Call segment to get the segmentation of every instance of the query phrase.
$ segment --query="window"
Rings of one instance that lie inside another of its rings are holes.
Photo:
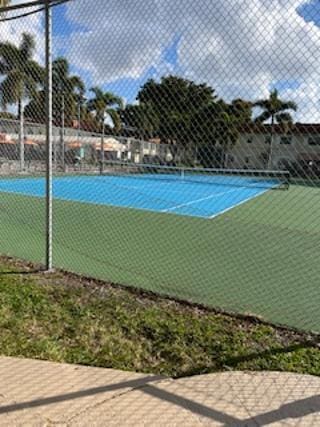
[[[320,137],[310,137],[308,140],[308,144],[314,146],[320,145]]]
[[[248,164],[250,159],[249,157],[245,157],[245,163]]]
[[[280,140],[280,144],[285,144],[287,145],[292,143],[292,138],[287,136],[283,137],[281,137]]]
[[[248,138],[247,141],[247,143],[251,144],[253,141],[253,139],[252,138]]]
[[[144,142],[144,149],[149,149],[150,148],[150,144],[148,142]]]

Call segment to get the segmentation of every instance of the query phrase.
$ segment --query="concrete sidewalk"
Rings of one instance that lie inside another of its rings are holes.
[[[163,426],[274,426],[320,426],[320,378],[283,373],[251,373],[231,372],[198,376],[177,380],[149,375],[131,373],[113,370],[55,363],[2,357],[0,361],[0,426]]]

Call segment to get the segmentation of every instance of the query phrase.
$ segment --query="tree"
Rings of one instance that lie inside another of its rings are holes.
[[[122,121],[125,127],[131,129],[134,134],[138,137],[145,139],[156,136],[159,128],[159,118],[151,105],[145,104],[139,105],[128,105],[125,109],[121,110],[120,115]]]
[[[0,117],[1,119],[12,120],[16,120],[16,116],[13,114],[9,112],[5,112],[7,111],[3,112],[0,112]]]
[[[65,121],[66,125],[71,126],[72,122],[76,115],[77,107],[77,103],[80,97],[82,97],[85,91],[85,85],[79,76],[75,75],[70,75],[70,66],[66,58],[60,57],[53,61],[52,68],[52,76],[53,98],[52,102],[53,114],[53,120],[56,125],[61,126],[63,121]],[[45,91],[41,90],[28,105],[25,110],[25,115],[30,119],[39,123],[45,123]]]
[[[268,168],[272,167],[272,154],[274,142],[275,123],[283,124],[288,123],[292,123],[293,121],[291,114],[286,110],[290,110],[297,111],[297,106],[295,102],[289,101],[284,101],[280,99],[278,91],[275,89],[269,93],[271,94],[268,99],[258,100],[253,105],[262,109],[263,110],[261,114],[255,118],[255,123],[262,123],[266,121],[271,119],[270,148],[268,159]]]
[[[198,111],[216,102],[216,96],[213,89],[205,84],[197,84],[189,80],[174,76],[162,77],[161,82],[157,82],[152,79],[147,82],[141,89],[137,97],[141,106],[145,105],[151,108],[158,118],[159,123],[157,133],[157,135],[163,143],[170,144],[172,153],[175,161],[179,150],[184,153],[184,158],[185,162],[193,162],[195,158],[195,153],[196,149],[194,137],[190,131],[194,118]]]
[[[65,114],[69,121],[76,116],[77,99],[84,94],[85,88],[84,84],[80,77],[76,75],[70,75],[70,66],[66,58],[60,57],[53,61],[52,68],[52,80],[53,92],[55,95],[53,98],[53,113],[54,119],[57,123],[61,118],[61,110],[63,109]]]
[[[116,131],[120,130],[121,124],[120,116],[117,107],[121,109],[123,108],[123,100],[118,96],[110,92],[104,92],[100,87],[94,87],[89,90],[94,93],[94,98],[90,99],[87,103],[87,107],[89,112],[95,112],[96,119],[100,125],[100,130],[103,130],[105,123],[105,115],[108,114],[111,118],[113,122]]]
[[[24,121],[23,102],[27,99],[33,98],[37,94],[37,90],[43,79],[44,72],[41,66],[32,59],[35,49],[35,42],[33,36],[23,32],[21,43],[17,46],[9,42],[0,42],[0,73],[4,78],[0,85],[0,103],[5,110],[8,105],[16,104],[20,123],[19,137],[20,153],[20,166],[23,171],[24,167]]]
[[[238,99],[229,104],[222,100],[207,106],[201,110],[195,115],[193,125],[191,131],[194,136],[199,142],[198,156],[201,163],[204,167],[224,167],[226,163],[227,154],[230,149],[237,141],[242,127],[246,124],[251,121],[251,103]]]
[[[230,106],[232,110],[232,114],[237,118],[239,119],[241,123],[250,123],[252,119],[252,111],[253,103],[249,101],[244,100],[240,98],[238,98],[232,101]]]

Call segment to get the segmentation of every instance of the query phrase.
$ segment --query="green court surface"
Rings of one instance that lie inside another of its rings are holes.
[[[320,189],[292,185],[289,191],[270,191],[213,219],[205,219],[73,202],[54,201],[54,265],[69,271],[151,291],[225,310],[256,315],[268,321],[307,330],[320,331]],[[36,262],[43,262],[45,245],[45,201],[39,198],[1,193],[0,198],[0,253]]]

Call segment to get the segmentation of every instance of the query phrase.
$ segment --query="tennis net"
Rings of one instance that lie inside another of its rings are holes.
[[[288,189],[290,181],[290,173],[286,171],[258,170],[240,169],[225,169],[180,167],[151,164],[142,164],[114,161],[107,161],[104,165],[104,175],[125,176],[137,178],[182,182],[189,182],[203,184],[209,184],[233,186],[273,189]]]

